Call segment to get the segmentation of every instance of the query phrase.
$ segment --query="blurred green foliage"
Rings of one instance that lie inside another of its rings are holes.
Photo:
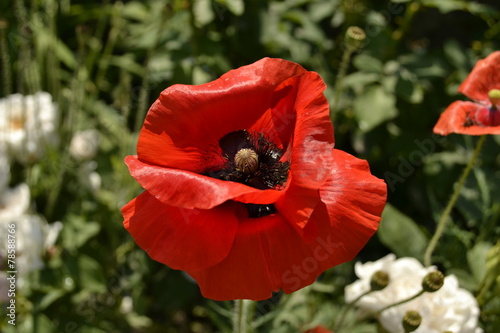
[[[137,135],[148,108],[164,88],[177,83],[198,84],[213,80],[227,71],[267,56],[288,59],[320,74],[327,84],[326,96],[333,105],[333,90],[344,48],[342,42],[346,28],[356,24],[368,34],[364,47],[353,57],[335,115],[336,147],[368,160],[374,174],[387,180],[390,198],[379,233],[360,254],[359,260],[374,260],[389,252],[421,259],[438,217],[449,197],[454,184],[473,149],[476,138],[454,135],[442,138],[432,135],[432,127],[448,103],[463,98],[456,91],[477,60],[500,48],[500,7],[497,1],[433,0],[368,1],[364,0],[205,0],[93,1],[17,0],[0,4],[0,53],[2,64],[0,96],[18,93],[50,92],[60,109],[59,133],[63,144],[78,130],[96,128],[103,135],[96,160],[103,184],[97,192],[85,187],[78,177],[79,163],[70,158],[66,145],[52,149],[40,163],[13,167],[12,184],[27,180],[38,211],[50,221],[60,220],[65,224],[54,251],[46,255],[46,267],[30,277],[28,292],[18,296],[19,326],[13,327],[2,322],[0,329],[6,332],[56,332],[60,333],[135,332],[230,332],[226,315],[231,303],[205,301],[188,277],[151,260],[122,228],[119,208],[141,191],[122,162],[124,155],[134,154]],[[435,254],[436,262],[448,274],[455,273],[463,285],[477,296],[482,309],[481,324],[487,333],[500,331],[499,227],[500,213],[500,135],[490,137],[452,215],[452,220]],[[292,294],[256,304],[259,316],[255,324],[256,331],[293,332],[319,324],[332,325],[343,298],[343,287],[355,279],[351,262],[327,271],[317,284]],[[375,323],[364,322],[350,332],[377,332]]]

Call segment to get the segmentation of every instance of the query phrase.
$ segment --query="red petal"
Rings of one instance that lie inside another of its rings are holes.
[[[227,258],[219,264],[204,270],[196,272],[187,272],[197,280],[203,295],[208,298],[216,300],[247,299],[262,300],[272,297],[272,291],[278,291],[283,284],[292,284],[298,289],[313,282],[316,276],[305,273],[305,281],[297,280],[293,275],[295,269],[303,269],[295,265],[301,264],[302,259],[313,256],[308,247],[294,230],[280,215],[276,214],[256,219],[247,219],[240,222],[236,237],[232,248]]]
[[[475,117],[476,123],[481,126],[486,127],[495,127],[500,126],[500,111],[496,109],[492,109],[485,106],[482,106],[476,110]]]
[[[267,204],[271,204],[275,202],[283,195],[284,191],[271,189],[261,190],[242,184],[234,182],[220,180],[187,171],[167,168],[144,163],[133,156],[127,156],[125,160],[131,174],[139,183],[143,187],[161,202],[165,204],[190,209],[196,208],[203,209],[209,209],[230,200],[240,201],[244,203]]]
[[[329,330],[323,326],[318,326],[312,329],[308,330],[305,332],[303,333],[333,333],[333,331]]]
[[[271,106],[275,88],[287,79],[305,72],[300,65],[280,59],[265,58],[253,64],[230,71],[214,81],[197,86],[181,85],[174,85],[163,91],[158,99],[151,107],[146,117],[143,129],[141,131],[138,144],[138,155],[141,160],[148,163],[191,171],[199,173],[205,171],[208,167],[221,164],[218,140],[228,133],[238,130],[250,128]]]
[[[312,241],[304,240],[283,217],[278,214],[256,219],[241,219],[233,246],[227,258],[219,264],[201,271],[188,273],[197,280],[205,297],[217,300],[225,300],[246,298],[256,300],[262,300],[271,297],[273,291],[281,289],[288,293],[295,291],[314,282],[317,276],[327,269],[336,265],[352,259],[376,231],[386,199],[386,187],[384,182],[370,174],[367,163],[342,152],[334,150],[334,167],[329,180],[320,190],[322,203],[317,206],[304,230],[306,234],[314,229],[308,238]]]
[[[199,270],[217,264],[227,256],[233,243],[238,224],[238,220],[235,214],[235,203],[228,203],[209,210],[190,210],[164,205],[147,192],[144,192],[121,209],[124,219],[124,226],[134,238],[137,244],[149,254],[151,258],[175,269],[186,270]]]
[[[488,92],[493,89],[500,89],[500,50],[492,53],[484,59],[478,61],[469,75],[459,88],[459,92],[464,94],[473,100],[479,102],[486,104],[490,104],[489,101]]]
[[[283,196],[276,204],[277,209],[295,227],[304,228],[319,200],[318,189],[326,180],[329,176],[332,163],[331,149],[334,147],[333,130],[329,114],[329,105],[323,93],[326,86],[318,74],[313,72],[308,73],[289,79],[282,84],[281,91],[289,90],[290,94],[283,99],[283,107],[288,107],[286,101],[296,109],[296,119],[291,150],[291,184]]]
[[[455,101],[442,113],[433,130],[434,133],[442,135],[447,135],[452,133],[472,135],[495,134],[500,134],[500,126],[485,127],[474,124],[476,112],[484,106],[476,103],[464,101]]]
[[[358,159],[340,150],[333,150],[334,164],[331,178],[320,190],[321,200],[325,203],[331,227],[327,230],[323,223],[324,219],[317,220],[320,235],[325,235],[329,230],[332,243],[339,244],[336,253],[336,264],[352,260],[377,230],[387,197],[387,188],[384,181],[370,174],[368,162]]]

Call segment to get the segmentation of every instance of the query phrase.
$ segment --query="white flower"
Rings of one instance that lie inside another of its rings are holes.
[[[95,157],[98,149],[99,139],[99,132],[94,129],[89,129],[91,130],[86,130],[75,133],[71,141],[69,151],[74,158],[78,160],[89,160]]]
[[[56,221],[56,222],[49,224],[45,224],[44,227],[43,225],[45,234],[44,247],[45,249],[49,249],[54,246],[58,236],[62,229],[63,225],[60,221]]]
[[[441,333],[445,331],[451,331],[455,333],[481,333],[482,329],[477,327],[479,314],[479,309],[476,301],[471,293],[459,287],[458,281],[455,276],[451,275],[446,277],[442,288],[433,293],[426,293],[407,303],[387,309],[380,314],[379,320],[386,330],[392,333],[403,332],[402,319],[405,313],[410,310],[415,310],[422,316],[422,322],[418,329],[413,332],[418,333]],[[365,311],[374,312],[399,301],[413,296],[422,289],[421,284],[423,277],[436,268],[433,266],[425,268],[415,258],[403,258],[397,259],[393,253],[374,262],[360,263],[355,263],[355,273],[361,279],[347,286],[345,290],[345,296],[346,302],[351,302],[363,293],[369,290],[371,277],[376,271],[382,270],[389,274],[390,280],[389,284],[385,289],[373,292],[361,298],[356,304],[361,309]]]
[[[9,182],[10,178],[10,165],[6,150],[4,146],[0,144],[0,197],[3,194]]]
[[[44,225],[47,224],[45,220],[36,215],[27,215],[27,214],[18,217],[14,222],[15,226],[16,244],[16,265],[20,276],[22,277],[31,271],[38,270],[43,267],[43,262],[41,256],[45,250],[44,245],[45,234],[44,233]]]
[[[10,283],[8,279],[7,281],[8,276],[7,275],[4,271],[0,271],[0,304],[9,301],[8,292]],[[4,261],[4,257],[0,255],[0,258]]]
[[[22,287],[25,275],[32,271],[37,270],[43,267],[43,263],[42,256],[45,252],[47,248],[53,245],[62,226],[60,222],[49,225],[44,218],[37,215],[29,214],[30,196],[29,187],[25,184],[21,184],[12,189],[7,189],[0,197],[0,234],[5,235],[10,234],[14,236],[15,242],[15,269],[18,273],[17,284]],[[8,241],[0,242],[0,253],[8,253],[7,249]]]
[[[6,224],[24,214],[28,211],[29,206],[30,202],[30,193],[28,185],[23,183],[19,185],[14,188],[5,190],[0,197],[0,222]]]
[[[102,181],[101,176],[95,171],[97,168],[97,162],[93,161],[83,162],[79,167],[78,172],[78,177],[81,184],[91,191],[94,192],[98,191],[101,187]]]
[[[57,127],[57,107],[52,101],[51,94],[44,92],[40,92],[33,95],[24,96],[20,94],[14,94],[0,100],[0,143],[6,145],[15,157],[17,159],[22,162],[31,162],[41,157],[43,153],[45,145],[50,144],[54,145],[57,141],[56,129]]]
[[[120,305],[120,312],[127,314],[132,312],[133,310],[133,299],[129,296],[124,296]]]

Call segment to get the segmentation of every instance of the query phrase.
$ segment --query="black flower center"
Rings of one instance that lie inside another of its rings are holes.
[[[245,130],[238,130],[230,133],[221,138],[219,142],[225,162],[219,169],[209,171],[205,173],[207,176],[222,180],[238,182],[262,190],[276,188],[282,185],[286,182],[290,163],[280,161],[283,154],[283,150],[279,148],[273,143],[266,139],[262,134],[258,133],[253,134]],[[272,214],[276,212],[274,205],[246,204],[249,217],[255,218]]]

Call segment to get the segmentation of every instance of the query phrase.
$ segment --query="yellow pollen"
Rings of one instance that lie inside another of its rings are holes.
[[[25,123],[23,118],[19,117],[12,117],[10,120],[10,129],[13,130],[19,130],[24,128],[24,123]]]

